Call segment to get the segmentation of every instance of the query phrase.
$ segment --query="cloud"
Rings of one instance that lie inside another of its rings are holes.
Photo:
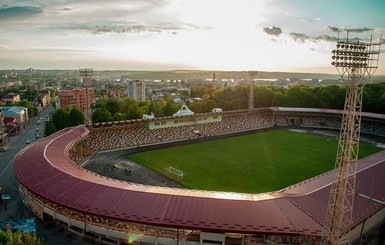
[[[64,8],[60,8],[59,10],[64,11],[70,11],[74,9],[70,7],[62,7]]]
[[[47,47],[42,48],[38,48],[10,47],[0,45],[0,50],[2,50],[6,52],[14,53],[21,52],[27,52],[32,53],[35,55],[41,55],[44,53],[91,53],[95,53],[100,51],[90,49],[72,48],[55,48],[57,47],[49,48],[45,48]]]
[[[314,21],[310,18],[302,18],[301,21],[306,22],[312,22]]]
[[[340,32],[345,31],[345,28],[341,28],[332,26],[328,26],[326,29],[336,33]]]
[[[315,41],[323,41],[330,42],[334,42],[338,41],[338,38],[333,36],[326,35],[322,35],[317,37],[316,36]]]
[[[323,20],[319,17],[318,17],[314,19],[310,18],[301,18],[301,21],[304,22],[310,22],[319,21]]]
[[[173,9],[171,9],[167,0],[132,0],[128,1],[124,0],[117,0],[112,3],[108,1],[98,0],[83,1],[69,0],[58,0],[51,4],[46,4],[44,0],[35,0],[33,7],[12,7],[9,5],[0,6],[0,19],[9,16],[19,17],[23,15],[30,17],[17,22],[10,18],[6,25],[10,28],[13,26],[19,31],[38,33],[48,33],[53,34],[57,33],[73,31],[75,35],[80,34],[105,35],[116,34],[160,33],[163,32],[174,34],[178,34],[181,30],[210,30],[212,27],[185,22],[179,20]],[[36,13],[41,13],[37,17]]]
[[[341,28],[339,27],[329,26],[325,29],[332,31],[333,32],[339,33],[337,32],[347,32],[345,31],[349,30],[349,32],[358,33],[363,33],[368,31],[372,31],[375,29],[373,28],[364,27],[362,28],[347,28],[343,27]]]
[[[20,17],[38,14],[42,12],[42,9],[38,7],[28,6],[13,6],[9,7],[8,6],[0,8],[0,19],[8,18],[13,17]]]
[[[96,24],[89,23],[83,24],[79,24],[59,25],[54,27],[50,26],[49,28],[69,30],[80,31],[95,35],[123,34],[128,34],[151,33],[155,33],[168,32],[172,34],[176,34],[180,31],[185,30],[190,30],[204,28],[195,25],[180,23],[166,23],[168,22],[160,23],[155,23],[153,24],[137,22],[116,22],[112,23],[108,23]]]
[[[311,39],[313,39],[305,34],[301,33],[290,32],[292,33],[289,33],[290,37],[295,41],[303,43],[306,40]]]
[[[372,31],[375,29],[371,28],[364,27],[362,28],[348,28],[349,32],[360,33],[366,32],[368,31]]]
[[[122,23],[116,24],[118,23],[106,24],[94,25],[86,26],[86,27],[90,33],[97,35],[107,34],[118,33],[138,33],[147,31],[154,30],[154,29],[148,27],[144,24],[132,22],[133,23]]]
[[[73,12],[71,17],[82,19],[103,19],[108,20],[127,19],[127,18],[136,20],[145,16],[147,18],[161,20],[170,17],[166,16],[164,11],[161,10],[167,10],[167,2],[164,0],[145,0],[147,1],[139,0],[133,0],[127,1],[123,0],[105,1],[106,0],[75,1],[71,0],[62,5],[50,6],[51,8],[55,8],[63,12]]]
[[[34,48],[30,49],[26,49],[21,51],[28,51],[36,53],[67,53],[65,54],[72,53],[96,53],[100,52],[95,50],[89,49],[70,48]]]
[[[263,31],[269,35],[276,36],[280,36],[278,35],[282,34],[282,32],[281,28],[274,26],[270,27],[272,28],[266,27],[265,28],[264,26]]]
[[[290,36],[294,41],[302,43],[306,41],[310,41],[317,42],[321,41],[328,42],[334,42],[338,41],[338,38],[333,36],[325,35],[323,35],[315,37],[309,36],[303,33],[300,33],[293,32],[289,33]]]
[[[56,13],[63,13],[71,11],[75,10],[74,9],[73,7],[63,6],[65,7],[58,7],[54,9],[58,12]]]

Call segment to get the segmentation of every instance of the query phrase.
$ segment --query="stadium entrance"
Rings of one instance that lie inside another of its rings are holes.
[[[300,120],[300,118],[298,117],[288,117],[288,119],[290,126],[297,127],[299,127],[301,125]]]

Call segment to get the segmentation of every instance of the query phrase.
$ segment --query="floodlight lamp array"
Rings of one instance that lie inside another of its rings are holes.
[[[332,51],[333,55],[332,56],[333,62],[332,60],[332,65],[336,67],[357,68],[367,68],[370,57],[371,52],[370,51],[370,45],[360,42],[337,42],[337,49]]]

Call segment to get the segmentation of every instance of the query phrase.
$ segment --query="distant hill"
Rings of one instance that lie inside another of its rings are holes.
[[[108,80],[124,78],[128,79],[149,80],[175,80],[212,79],[214,71],[216,79],[285,79],[289,78],[306,79],[313,79],[313,78],[325,80],[332,79],[339,79],[340,77],[337,71],[333,74],[313,73],[274,72],[260,71],[225,71],[217,70],[219,71],[209,70],[94,70],[94,79]],[[41,78],[46,80],[51,79],[63,78],[70,79],[77,79],[80,77],[79,70],[36,70],[32,73],[26,73],[26,70],[17,70],[18,74],[17,79],[24,78],[39,80]],[[371,80],[379,82],[385,82],[385,75],[375,75]],[[0,81],[14,80],[17,78],[5,78],[0,76]],[[7,70],[0,70],[0,74],[7,74]]]
[[[158,70],[150,71],[114,71],[95,71],[95,75],[99,74],[105,76],[109,73],[113,73],[114,74],[119,73],[123,76],[129,79],[148,79],[171,80],[175,80],[182,79],[180,80],[193,79],[202,79],[213,78],[214,71],[216,79],[249,79],[253,78],[258,79],[267,79],[290,78],[309,79],[313,78],[324,79],[338,79],[340,75],[336,74],[305,73],[276,72],[256,71],[235,71],[193,70],[166,70],[162,71]]]

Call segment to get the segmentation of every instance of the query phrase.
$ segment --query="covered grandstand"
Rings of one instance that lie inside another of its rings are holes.
[[[23,202],[41,219],[47,222],[52,222],[82,236],[86,236],[107,244],[145,243],[154,244],[202,244],[206,243],[237,244],[264,244],[268,243],[289,244],[317,244],[324,232],[324,222],[329,195],[330,186],[334,179],[334,172],[331,171],[276,192],[252,194],[200,191],[144,185],[107,178],[82,168],[81,164],[88,160],[95,152],[120,150],[168,143],[207,139],[218,136],[278,127],[313,128],[319,129],[338,130],[343,111],[335,110],[275,107],[261,109],[225,112],[221,113],[221,121],[214,120],[206,123],[192,123],[171,127],[151,129],[148,123],[165,120],[165,118],[94,124],[68,128],[40,140],[24,148],[16,157],[14,163],[14,173],[20,185],[20,191]],[[383,177],[385,170],[385,150],[359,161],[357,179],[359,183],[357,191],[378,200],[385,201],[385,181]],[[353,219],[347,238],[352,241],[385,218],[385,209],[382,205],[371,200],[357,197],[354,204]],[[385,138],[385,115],[362,113],[362,133]],[[198,115],[185,116],[191,122],[206,115]],[[215,115],[207,112],[206,116]]]

